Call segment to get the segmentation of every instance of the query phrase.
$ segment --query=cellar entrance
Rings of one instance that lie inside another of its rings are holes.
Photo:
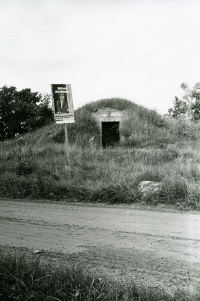
[[[114,146],[118,143],[120,139],[119,132],[119,122],[102,122],[102,143],[103,147]]]

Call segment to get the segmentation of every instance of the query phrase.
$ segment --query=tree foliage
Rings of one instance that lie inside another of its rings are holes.
[[[187,105],[185,101],[181,100],[176,96],[175,95],[174,106],[174,107],[169,109],[168,112],[170,116],[175,118],[177,117],[181,117],[185,115],[187,111]]]
[[[4,86],[0,92],[0,140],[3,140],[15,137],[17,133],[20,135],[36,129],[41,127],[53,121],[53,113],[49,105],[49,101],[50,97],[48,94],[42,95],[37,92],[32,92],[31,89],[22,89],[21,91],[17,91],[16,87],[10,87]]]
[[[168,112],[171,117],[179,118],[183,117],[187,117],[191,119],[192,120],[200,120],[200,82],[197,82],[194,87],[190,88],[188,84],[184,83],[182,83],[180,87],[185,91],[185,93],[182,98],[183,99],[179,99],[176,95],[175,98],[174,103],[174,107],[169,109]]]

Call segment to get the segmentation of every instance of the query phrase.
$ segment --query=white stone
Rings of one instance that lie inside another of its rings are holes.
[[[141,194],[143,198],[146,198],[152,195],[158,195],[162,188],[162,183],[160,182],[147,181],[143,181],[141,182],[140,182],[138,186],[138,190]]]

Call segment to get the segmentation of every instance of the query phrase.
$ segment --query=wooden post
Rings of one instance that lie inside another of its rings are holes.
[[[66,150],[65,148],[66,154],[66,156],[68,164],[70,164],[69,149],[68,135],[67,130],[67,124],[66,122],[64,127],[65,129],[65,144]]]

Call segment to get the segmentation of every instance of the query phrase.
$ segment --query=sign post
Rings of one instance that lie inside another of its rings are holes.
[[[67,130],[67,124],[66,122],[64,127],[65,133],[65,141],[66,153],[66,157],[69,164],[70,164],[69,149],[68,133]]]
[[[54,114],[54,119],[57,125],[58,124],[64,124],[65,136],[65,142],[66,156],[68,163],[69,165],[70,163],[69,150],[69,146],[67,128],[67,123],[73,123],[75,122],[74,118],[74,114],[73,103],[71,85],[69,84],[52,84],[51,86],[52,98],[52,103]]]

